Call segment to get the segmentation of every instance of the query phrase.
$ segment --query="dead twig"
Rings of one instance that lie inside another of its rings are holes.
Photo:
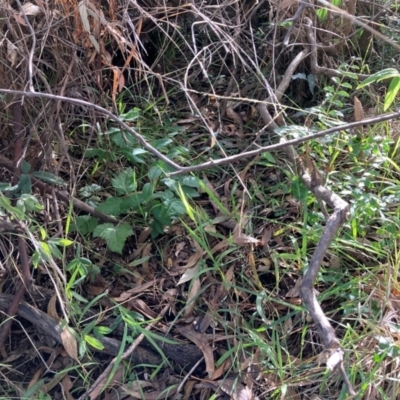
[[[20,302],[25,292],[31,286],[31,278],[27,250],[26,241],[24,237],[20,235],[18,238],[18,245],[20,262],[21,266],[22,278],[18,288],[14,295],[13,300],[7,312],[7,316],[8,318],[2,326],[0,332],[0,348],[3,346],[7,337],[12,324],[12,319],[16,314]],[[14,174],[12,180],[14,186],[18,183],[20,175],[20,167],[22,159],[22,137],[23,133],[22,116],[22,106],[21,99],[19,96],[13,106],[14,118],[14,134],[15,142],[14,151],[13,170]],[[22,231],[23,229],[22,222],[18,222]]]
[[[317,300],[314,289],[314,283],[324,256],[338,230],[346,220],[349,208],[349,204],[343,200],[337,195],[328,189],[324,187],[322,181],[314,163],[310,162],[305,166],[292,144],[283,148],[289,160],[296,169],[304,184],[316,197],[319,202],[324,202],[333,208],[333,213],[327,220],[325,228],[311,259],[309,267],[305,273],[300,291],[302,299],[306,307],[313,319],[315,323],[323,343],[329,354],[327,365],[330,370],[338,367],[345,383],[348,391],[352,395],[356,394],[353,388],[349,381],[342,364],[343,358],[343,351],[333,329],[323,311]],[[259,104],[259,110],[265,124],[270,122],[273,129],[278,127],[270,115],[265,105]]]

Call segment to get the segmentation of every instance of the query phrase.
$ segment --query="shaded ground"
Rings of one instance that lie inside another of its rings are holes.
[[[338,372],[326,372],[324,348],[300,298],[301,279],[325,227],[324,208],[306,188],[282,149],[191,174],[169,175],[172,169],[142,147],[135,137],[99,109],[58,98],[26,97],[0,92],[0,178],[3,195],[0,199],[1,311],[9,314],[15,293],[28,286],[1,351],[0,397],[80,399],[91,388],[93,398],[163,398],[207,399],[218,393],[222,398],[344,399],[348,395]],[[301,9],[293,2],[163,4],[99,2],[12,5],[1,7],[1,41],[0,89],[30,90],[89,102],[112,112],[165,156],[181,165],[191,166],[326,129],[341,123],[359,119],[355,97],[368,117],[380,114],[383,88],[355,89],[365,75],[396,64],[391,45],[374,39],[347,19],[319,7]],[[392,121],[356,130],[346,130],[297,146],[301,159],[320,173],[325,185],[351,204],[348,219],[327,252],[315,285],[322,306],[346,352],[344,366],[358,398],[395,399],[398,391],[398,278],[399,178],[398,134]],[[369,15],[368,21],[381,23],[381,32],[396,40],[395,8],[362,2],[356,15]],[[142,333],[146,336],[126,361],[121,361],[122,352]],[[262,103],[279,128],[273,135],[259,111]],[[103,395],[95,381],[110,363],[116,367],[102,379]],[[289,68],[300,53],[302,60],[291,73]],[[354,16],[355,3],[348,4],[347,11]]]

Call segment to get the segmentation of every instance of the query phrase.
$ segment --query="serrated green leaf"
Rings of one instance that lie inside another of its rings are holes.
[[[115,189],[119,195],[127,195],[137,190],[137,185],[135,173],[132,168],[128,168],[122,172],[112,179],[112,184]]]
[[[115,216],[119,216],[121,213],[121,205],[123,201],[123,199],[118,197],[113,197],[106,199],[106,201],[96,207],[96,210],[104,213],[107,214]]]
[[[395,77],[391,80],[391,81],[387,92],[385,97],[384,106],[384,111],[388,111],[387,110],[393,103],[394,102],[398,92],[400,88],[400,75]]]
[[[89,335],[84,335],[84,338],[87,343],[92,347],[98,350],[102,350],[104,349],[104,345],[97,339]]]
[[[97,226],[93,234],[94,237],[102,237],[106,242],[110,250],[121,254],[126,239],[134,233],[130,225],[126,224],[122,224],[115,226],[110,223],[106,223]]]
[[[33,171],[33,176],[43,181],[48,183],[57,185],[64,186],[66,185],[65,181],[61,178],[49,172],[45,171],[35,171],[34,173]]]
[[[181,188],[183,192],[187,197],[194,198],[199,197],[199,193],[198,192],[195,188],[186,186],[187,185],[181,185]]]
[[[159,221],[160,224],[164,226],[168,226],[171,224],[171,220],[168,213],[168,207],[166,207],[162,204],[158,204],[152,208],[152,214],[157,221]]]
[[[136,193],[132,195],[125,198],[121,201],[121,213],[126,214],[129,210],[133,209],[134,210],[138,209],[143,201],[143,197],[142,193]]]
[[[184,203],[179,199],[172,199],[174,200],[162,202],[163,203],[167,210],[167,215],[171,217],[178,217],[186,213],[186,209]]]

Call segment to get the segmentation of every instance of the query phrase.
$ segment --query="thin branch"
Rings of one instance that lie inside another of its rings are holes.
[[[260,147],[257,149],[216,160],[212,160],[192,167],[180,167],[178,171],[170,173],[169,176],[173,176],[178,174],[204,170],[205,169],[230,163],[236,161],[256,156],[268,151],[274,151],[279,149],[283,149],[289,146],[293,146],[313,140],[336,132],[350,129],[365,125],[370,125],[394,119],[400,117],[400,111],[394,113],[382,115],[377,117],[369,118],[359,121],[345,124],[334,127],[306,136],[271,145]],[[272,123],[274,119],[270,115],[270,120],[266,120],[261,110],[266,110],[265,104],[264,106],[261,102],[258,107],[260,114],[263,118],[265,123],[271,128]]]
[[[133,135],[145,149],[167,164],[173,167],[176,171],[169,174],[169,176],[203,170],[213,167],[227,164],[236,161],[256,156],[265,152],[277,150],[296,145],[334,133],[342,130],[346,130],[366,125],[370,125],[394,119],[400,117],[400,111],[393,113],[365,119],[360,121],[349,123],[334,127],[300,138],[290,140],[272,145],[261,147],[257,149],[235,155],[217,160],[212,160],[195,166],[187,167],[182,166],[176,163],[161,153],[147,142],[142,136],[118,117],[108,110],[102,107],[83,100],[45,93],[29,92],[5,89],[0,89],[0,93],[19,95],[23,96],[45,98],[51,100],[59,100],[82,106],[89,107],[102,113],[114,121],[121,127]],[[266,109],[265,102],[259,104],[259,109],[263,105],[262,109]],[[267,124],[271,127],[270,120]]]
[[[154,155],[161,160],[175,169],[179,170],[181,167],[164,155],[151,145],[137,132],[133,128],[129,126],[118,117],[108,110],[102,107],[84,100],[62,96],[45,93],[32,92],[26,91],[22,91],[6,89],[1,88],[0,93],[17,95],[29,97],[34,97],[43,98],[51,100],[57,100],[78,105],[84,107],[88,107],[98,111],[112,120],[116,122],[119,126],[127,131],[133,135],[143,147]]]
[[[362,22],[360,19],[345,11],[325,0],[318,0],[323,6],[328,8],[330,11],[343,16],[345,18],[358,25],[364,29],[372,33],[376,37],[389,44],[397,50],[400,50],[400,45],[395,42],[380,32],[374,29],[366,23]]]

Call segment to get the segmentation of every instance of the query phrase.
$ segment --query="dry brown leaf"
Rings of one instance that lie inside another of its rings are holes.
[[[194,267],[190,268],[187,268],[181,277],[177,285],[180,285],[191,280],[195,277],[198,276],[198,273],[200,269],[202,263],[201,262],[197,262],[197,263]]]
[[[154,388],[154,386],[151,382],[143,380],[136,380],[131,383],[127,385],[122,385],[121,387],[123,391],[133,397],[141,399],[141,393],[143,393],[143,389],[151,387],[152,388]]]
[[[360,121],[364,119],[364,113],[362,105],[360,101],[357,97],[354,97],[354,115],[355,121]]]
[[[105,384],[109,377],[108,375],[104,376],[103,380],[99,382],[98,383],[94,388],[90,394],[90,399],[93,400],[98,399],[103,389]],[[109,385],[109,386],[120,381],[123,376],[124,372],[124,367],[122,363],[121,365],[119,365]]]
[[[291,7],[299,2],[297,1],[299,0],[282,0],[281,2],[280,0],[278,7],[282,10],[286,9],[287,8]]]
[[[55,293],[51,298],[48,304],[47,309],[47,314],[57,321],[59,321],[61,320],[57,312],[56,307],[57,300],[57,296]]]
[[[174,252],[175,257],[178,257],[181,251],[185,248],[186,244],[185,242],[181,242],[177,244],[176,247],[175,254]]]
[[[225,378],[224,380],[218,381],[220,385],[221,390],[230,395],[232,400],[253,400],[254,396],[251,390],[246,386],[241,383],[239,383],[237,379],[233,378]]]
[[[287,333],[291,331],[293,327],[293,324],[292,319],[293,318],[289,317],[284,321],[283,328],[284,333]]]
[[[29,389],[33,387],[38,381],[40,377],[41,377],[43,373],[43,369],[42,368],[38,368],[40,369],[37,369],[29,383],[28,388]]]
[[[189,400],[195,386],[196,382],[195,380],[190,380],[185,384],[184,388],[183,399],[181,400]]]
[[[193,280],[187,299],[185,307],[184,306],[183,317],[186,318],[193,314],[192,313],[197,304],[198,294],[201,288],[201,286],[200,279],[196,278],[198,279]]]
[[[22,5],[22,8],[24,12],[27,16],[34,16],[38,15],[41,11],[41,9],[36,5],[32,3],[28,2]]]
[[[262,289],[262,285],[258,275],[255,262],[254,255],[253,251],[250,249],[248,256],[248,264],[250,267],[254,279],[256,284],[261,291]]]
[[[143,272],[145,275],[150,273],[150,269],[148,259],[149,261],[152,245],[152,243],[149,243],[145,245],[142,252],[142,256],[145,260],[142,264]],[[149,257],[147,258],[144,257]]]
[[[228,247],[229,244],[228,239],[224,239],[218,243],[214,246],[212,247],[211,252],[213,254],[219,251],[224,250]]]
[[[78,351],[77,342],[75,338],[69,330],[67,326],[65,327],[64,327],[61,333],[61,337],[63,345],[65,350],[69,356],[70,357],[76,361],[78,361]]]
[[[204,253],[203,249],[200,246],[197,242],[194,242],[194,245],[196,249],[196,252],[189,258],[185,266],[180,267],[181,270],[189,268],[194,267],[197,263],[202,257]]]
[[[257,260],[258,262],[257,271],[262,272],[269,271],[271,268],[272,263],[272,259],[268,258],[261,258]]]
[[[213,351],[210,346],[205,335],[202,334],[193,330],[192,326],[187,327],[185,326],[177,326],[177,328],[182,335],[193,342],[193,343],[197,345],[202,352],[203,353],[206,365],[206,370],[210,378],[213,374],[215,369],[214,366],[214,358]]]
[[[153,280],[144,284],[137,286],[122,293],[117,297],[113,297],[112,299],[117,302],[123,302],[127,300],[134,295],[138,293],[141,293],[154,285],[155,281]]]
[[[214,380],[215,380],[219,378],[220,377],[231,368],[231,362],[229,358],[227,358],[214,372],[211,378],[209,379]]]
[[[298,278],[298,279],[295,284],[295,286],[288,291],[285,297],[290,298],[296,298],[300,297],[300,291],[302,284],[302,278]]]
[[[63,389],[63,394],[65,394],[66,398],[66,400],[74,400],[74,398],[71,394],[70,391],[73,387],[73,384],[68,374],[66,374],[63,378],[61,382],[61,385]]]
[[[242,246],[250,244],[253,244],[257,246],[262,246],[262,241],[248,235],[243,234],[239,232],[235,232],[232,239],[234,244],[239,245],[237,246]]]
[[[151,229],[148,227],[147,227],[143,229],[140,234],[137,243],[139,244],[143,244],[147,239],[150,235],[151,233]]]
[[[17,53],[18,47],[16,46],[8,40],[7,41],[7,59],[10,63],[12,68],[13,67],[14,67],[17,61],[18,51]]]
[[[150,309],[150,308],[143,300],[139,299],[134,299],[129,301],[129,303],[130,307],[152,319],[156,319],[158,317],[158,313],[157,313]]]

